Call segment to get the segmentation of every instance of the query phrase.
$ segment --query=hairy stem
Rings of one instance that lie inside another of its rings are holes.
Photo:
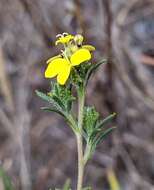
[[[85,90],[83,86],[78,90],[78,127],[80,131],[81,132],[76,134],[77,139],[77,143],[78,159],[78,177],[77,186],[77,190],[82,190],[83,179],[84,169],[84,165],[83,148],[83,141],[82,134],[83,118],[84,107],[85,97]]]

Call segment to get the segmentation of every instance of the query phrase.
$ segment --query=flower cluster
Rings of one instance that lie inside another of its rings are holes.
[[[64,34],[58,34],[57,37],[58,38],[56,42],[55,41],[55,45],[62,44],[64,47],[60,54],[51,58],[47,61],[48,66],[45,72],[45,77],[48,78],[52,78],[57,76],[57,81],[60,85],[64,85],[67,81],[70,75],[72,68],[79,65],[84,62],[89,61],[91,58],[92,57],[91,52],[95,50],[95,49],[96,48],[91,45],[83,45],[83,41],[84,39],[82,35],[78,34],[74,36],[67,33],[62,33]]]

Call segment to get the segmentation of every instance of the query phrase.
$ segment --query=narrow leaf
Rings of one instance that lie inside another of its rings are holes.
[[[45,111],[58,113],[59,114],[64,117],[66,117],[66,116],[64,112],[54,108],[46,107],[42,107],[41,109]]]
[[[86,75],[85,82],[86,80],[86,85],[91,75],[101,64],[105,64],[107,61],[108,60],[104,59],[102,60],[101,61],[97,63],[92,65],[89,69]]]
[[[94,139],[96,135],[100,132],[101,129],[94,129],[92,133],[89,138],[89,141],[93,141],[91,140]]]
[[[37,90],[35,91],[38,97],[39,96],[41,98],[45,101],[46,101],[50,103],[55,107],[56,107],[56,109],[60,110],[61,108],[58,104],[51,96],[47,95],[44,93]]]
[[[64,117],[69,124],[69,125],[74,132],[78,132],[78,129],[75,125],[73,119],[72,121],[72,117],[71,119],[69,114],[68,116],[66,112],[65,114],[65,112],[54,108],[46,107],[42,107],[41,109],[46,111],[53,112],[57,113]]]
[[[95,142],[95,146],[96,146],[108,135],[117,127],[112,127],[106,130],[99,136]]]
[[[59,106],[64,110],[65,110],[65,107],[61,100],[56,96],[54,95],[52,95],[52,97]]]
[[[102,128],[107,124],[111,122],[112,120],[116,115],[116,113],[114,113],[110,115],[103,120],[98,123],[96,127],[97,129]]]
[[[35,91],[37,95],[38,96],[44,100],[50,102],[51,101],[51,97],[42,92],[41,92],[37,90],[35,90]]]

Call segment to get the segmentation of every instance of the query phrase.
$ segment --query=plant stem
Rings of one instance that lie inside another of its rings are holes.
[[[83,148],[83,141],[82,134],[83,118],[84,107],[85,99],[85,90],[83,86],[82,87],[78,89],[78,127],[80,131],[81,132],[76,134],[77,139],[77,143],[78,159],[78,175],[77,186],[77,190],[82,190],[83,179],[84,169],[84,165]]]
[[[83,154],[83,146],[81,134],[80,136],[78,133],[77,138],[77,142],[78,156],[78,175],[77,186],[77,190],[82,190],[83,178],[84,169]]]

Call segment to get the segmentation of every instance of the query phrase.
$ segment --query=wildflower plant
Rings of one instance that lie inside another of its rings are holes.
[[[104,59],[97,63],[92,63],[91,61],[92,57],[95,47],[91,45],[84,45],[83,43],[84,39],[82,35],[78,34],[76,36],[65,33],[57,35],[57,39],[55,45],[61,44],[63,47],[59,55],[54,56],[47,61],[47,67],[45,71],[45,78],[51,79],[56,77],[56,81],[51,83],[51,90],[47,94],[36,90],[36,94],[41,98],[49,103],[49,107],[42,107],[43,110],[51,112],[55,112],[61,115],[65,119],[69,126],[72,130],[76,137],[77,142],[78,158],[78,169],[77,190],[89,189],[91,188],[83,188],[83,184],[84,170],[88,160],[91,158],[98,144],[102,142],[104,139],[115,127],[104,129],[105,125],[113,119],[116,113],[111,114],[106,118],[102,120],[99,114],[96,110],[94,106],[85,106],[85,97],[87,84],[92,74],[98,67],[107,61]],[[79,102],[78,103],[78,113],[74,113],[72,106],[75,101]],[[76,90],[77,97],[75,97],[73,91]],[[66,188],[70,190],[70,187]]]

